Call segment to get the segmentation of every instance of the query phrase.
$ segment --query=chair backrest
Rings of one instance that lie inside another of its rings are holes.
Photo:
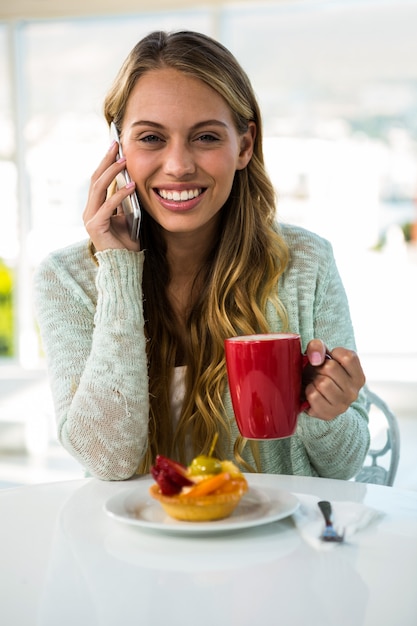
[[[386,440],[384,445],[376,449],[372,448],[372,439],[365,463],[354,479],[356,482],[371,483],[392,486],[397,472],[400,455],[400,435],[398,422],[396,417],[384,401],[377,394],[366,388],[367,408],[371,422],[372,418],[372,408],[383,415],[386,422]],[[385,462],[383,465],[378,462],[385,456]]]

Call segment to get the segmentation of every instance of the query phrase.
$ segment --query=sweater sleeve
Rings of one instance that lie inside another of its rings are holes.
[[[304,446],[313,469],[319,476],[343,479],[348,479],[355,475],[362,466],[369,446],[370,438],[368,427],[368,418],[365,406],[365,395],[362,389],[357,399],[346,412],[329,421],[312,418],[305,413],[300,415],[297,432]],[[335,262],[330,244],[321,239],[322,253],[319,257],[315,283],[314,298],[311,290],[313,300],[310,304],[312,312],[312,335],[305,340],[315,337],[322,339],[330,351],[336,347],[343,347],[354,350],[356,349],[354,336],[346,294]]]
[[[108,250],[96,254],[99,263],[95,282],[97,302],[92,299],[94,277],[88,284],[82,264],[77,268],[77,258],[64,261],[62,254],[48,257],[38,269],[35,278],[35,302],[41,335],[45,351],[56,416],[58,437],[63,445],[91,475],[108,480],[120,480],[128,478],[134,474],[147,446],[149,405],[147,368],[141,286],[143,262],[143,254],[124,250]]]

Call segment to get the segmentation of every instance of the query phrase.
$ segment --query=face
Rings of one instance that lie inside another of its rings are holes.
[[[235,127],[229,107],[220,95],[200,80],[173,69],[162,69],[149,72],[138,80],[129,98],[122,126],[121,140],[130,176],[136,183],[136,189],[146,210],[161,226],[167,234],[206,233],[216,220],[230,193],[236,170],[245,168],[252,156],[255,126],[252,122],[245,135],[239,135]]]

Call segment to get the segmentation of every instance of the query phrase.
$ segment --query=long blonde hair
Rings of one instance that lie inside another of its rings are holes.
[[[230,52],[218,42],[202,34],[187,31],[168,33],[158,31],[150,34],[138,43],[128,56],[105,100],[104,111],[108,124],[113,120],[120,131],[130,93],[137,82],[146,72],[167,67],[181,71],[204,82],[222,96],[229,106],[238,132],[242,134],[247,131],[249,121],[255,121],[257,131],[252,158],[246,168],[236,172],[230,196],[222,209],[216,242],[198,276],[198,292],[187,320],[188,339],[185,347],[179,339],[167,293],[170,278],[164,243],[159,227],[145,211],[141,228],[141,248],[146,250],[143,281],[149,375],[150,410],[148,451],[138,471],[147,472],[157,453],[174,456],[177,460],[186,461],[185,440],[190,435],[194,454],[207,453],[215,433],[221,431],[215,453],[222,459],[232,444],[230,425],[226,419],[222,400],[226,383],[224,339],[229,336],[269,331],[266,312],[268,302],[272,302],[277,309],[285,328],[287,319],[285,311],[279,300],[277,284],[288,263],[288,248],[275,227],[275,193],[265,170],[262,147],[262,127],[259,107],[248,77]],[[186,392],[178,427],[173,431],[169,392],[173,370],[180,349],[184,351],[183,360],[187,364]]]

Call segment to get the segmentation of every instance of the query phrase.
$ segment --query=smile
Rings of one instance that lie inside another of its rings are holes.
[[[157,191],[158,195],[164,199],[176,202],[182,202],[196,198],[203,193],[203,188],[197,188],[195,189],[185,190],[179,191],[159,189]]]

